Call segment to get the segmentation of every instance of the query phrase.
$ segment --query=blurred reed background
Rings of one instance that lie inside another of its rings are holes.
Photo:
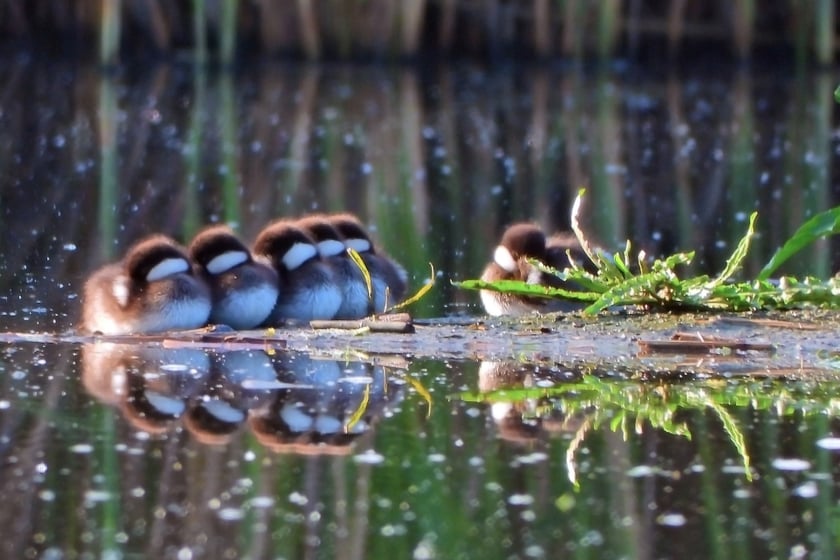
[[[385,248],[409,268],[416,288],[428,277],[430,261],[440,273],[438,286],[422,303],[418,314],[445,314],[476,303],[474,294],[453,290],[447,279],[478,277],[502,228],[515,220],[537,220],[548,230],[567,229],[571,203],[581,185],[589,187],[582,218],[592,236],[613,250],[629,239],[652,254],[697,249],[695,272],[717,272],[744,232],[749,212],[760,211],[756,251],[745,272],[755,274],[772,252],[809,216],[838,203],[831,119],[833,76],[826,72],[804,72],[791,80],[734,69],[682,77],[672,72],[639,79],[635,74],[523,68],[494,72],[469,63],[420,72],[402,67],[258,64],[238,72],[194,72],[189,65],[162,65],[126,75],[103,74],[94,66],[56,66],[19,60],[0,68],[0,145],[8,157],[1,159],[0,195],[7,234],[0,243],[6,266],[0,279],[10,296],[0,302],[13,313],[33,307],[58,311],[48,317],[58,326],[75,313],[76,301],[67,297],[93,267],[120,254],[133,240],[158,230],[187,242],[199,227],[211,222],[230,222],[249,240],[270,220],[320,209],[358,212]],[[829,275],[834,270],[828,241],[792,263],[788,273]]]
[[[299,0],[295,2],[217,0],[173,2],[166,0],[6,0],[0,3],[0,34],[26,42],[48,44],[55,50],[94,54],[97,36],[102,63],[113,64],[122,56],[146,59],[151,51],[166,56],[191,50],[202,61],[209,54],[228,64],[239,53],[290,54],[311,59],[395,59],[433,52],[446,57],[463,54],[499,57],[514,52],[530,56],[580,58],[591,56],[606,58],[625,54],[634,57],[652,49],[655,57],[673,57],[696,41],[721,44],[737,59],[748,59],[757,47],[778,46],[795,52],[798,58],[811,58],[825,65],[835,61],[837,12],[834,0],[792,0],[759,3],[754,0],[602,0],[337,0]]]
[[[95,59],[97,34],[103,62],[144,61],[105,73],[95,64],[67,64],[64,56],[3,56],[0,68],[0,150],[0,201],[8,234],[0,243],[6,261],[0,284],[13,295],[0,299],[0,312],[40,321],[26,309],[52,310],[50,325],[63,326],[77,312],[72,290],[93,267],[116,256],[140,236],[159,230],[186,241],[206,222],[228,222],[249,240],[271,219],[317,210],[349,210],[361,215],[383,246],[410,269],[415,287],[428,278],[430,261],[442,280],[421,305],[418,314],[439,314],[475,305],[475,294],[454,291],[447,279],[478,277],[502,228],[516,220],[536,220],[549,230],[567,229],[570,205],[580,186],[589,188],[583,218],[594,238],[613,250],[629,239],[652,254],[697,249],[694,272],[716,272],[744,232],[750,211],[760,210],[759,235],[746,273],[752,275],[805,218],[840,202],[832,181],[837,140],[833,133],[832,74],[807,64],[809,60],[832,61],[834,20],[831,2],[780,2],[760,9],[752,2],[547,2],[385,1],[279,2],[193,1],[0,2],[0,32],[17,54],[28,41]],[[667,59],[665,65],[487,65],[466,59],[450,64],[393,65],[289,62],[279,56],[244,58],[249,53],[294,54],[316,59],[395,59],[426,52],[500,57],[515,53],[586,58],[628,53]],[[744,58],[757,46],[772,44],[796,54],[785,63],[730,65],[726,58],[667,64],[696,38],[716,40]],[[837,270],[837,252],[825,241],[794,260],[788,272],[826,276]],[[229,68],[207,62],[244,62]]]

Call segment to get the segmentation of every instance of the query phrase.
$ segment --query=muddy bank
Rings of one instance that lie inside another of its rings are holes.
[[[591,318],[574,315],[551,315],[522,319],[454,318],[415,321],[415,332],[408,334],[368,332],[302,327],[238,332],[202,330],[153,336],[117,337],[83,337],[72,334],[64,335],[5,333],[0,336],[4,343],[83,343],[97,341],[130,342],[139,344],[173,346],[184,345],[223,349],[253,347],[274,351],[304,352],[317,357],[352,360],[379,361],[391,358],[410,359],[522,361],[604,374],[647,378],[715,375],[777,375],[795,377],[830,376],[840,375],[839,339],[840,313],[819,311],[777,314],[725,315],[610,314]]]

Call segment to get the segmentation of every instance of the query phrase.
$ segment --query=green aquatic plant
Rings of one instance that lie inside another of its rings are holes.
[[[622,434],[626,441],[647,429],[654,429],[691,440],[695,425],[686,421],[691,411],[708,412],[716,417],[741,461],[747,480],[752,479],[751,458],[745,436],[737,420],[739,409],[749,408],[755,411],[770,411],[781,417],[794,416],[831,418],[840,415],[837,386],[813,380],[792,383],[783,381],[754,379],[731,381],[715,379],[682,384],[650,384],[631,380],[621,381],[603,379],[594,373],[585,374],[576,380],[557,383],[552,386],[507,388],[484,392],[468,391],[454,395],[457,400],[474,403],[539,403],[539,405],[522,411],[523,418],[534,420],[551,417],[559,413],[563,418],[577,418],[581,420],[567,450],[567,465],[571,481],[576,484],[575,457],[588,433],[603,427]]]
[[[571,482],[577,483],[575,456],[587,433],[604,426],[615,432],[621,432],[626,442],[633,433],[641,433],[646,426],[692,440],[692,434],[688,424],[677,417],[680,413],[690,410],[711,410],[717,416],[742,462],[747,480],[751,479],[750,458],[743,434],[733,416],[726,407],[729,403],[721,398],[717,389],[695,385],[652,385],[643,383],[606,381],[595,375],[584,375],[579,381],[567,382],[546,388],[505,389],[483,393],[464,392],[459,395],[460,399],[469,402],[524,402],[541,399],[548,403],[540,408],[538,414],[548,416],[555,408],[566,417],[580,417],[584,419],[574,436],[567,451],[567,468]]]
[[[818,214],[802,225],[780,249],[754,280],[737,282],[732,281],[748,253],[755,230],[756,212],[750,216],[747,231],[729,258],[723,271],[714,278],[704,275],[687,278],[680,278],[678,267],[692,263],[694,252],[681,252],[649,262],[643,250],[633,257],[630,240],[626,244],[623,253],[607,254],[593,248],[580,226],[578,216],[584,191],[580,190],[573,207],[571,224],[583,250],[597,269],[592,273],[573,263],[569,268],[559,271],[536,261],[531,263],[544,272],[578,285],[580,290],[557,288],[511,280],[492,282],[469,280],[454,283],[457,287],[475,290],[489,290],[524,296],[554,299],[568,299],[587,303],[584,314],[595,314],[611,307],[622,306],[643,306],[647,309],[701,311],[746,311],[764,309],[789,309],[812,305],[840,308],[840,280],[836,277],[826,280],[811,277],[797,278],[788,275],[775,281],[768,278],[783,262],[814,241],[840,231],[840,207]]]

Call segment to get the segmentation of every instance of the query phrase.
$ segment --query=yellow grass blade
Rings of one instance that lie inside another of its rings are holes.
[[[428,419],[431,415],[432,405],[432,399],[431,395],[421,383],[416,379],[407,375],[405,379],[417,392],[427,403],[428,406],[427,417]]]
[[[353,427],[363,416],[369,403],[370,397],[370,391],[371,383],[366,384],[362,400],[357,408],[344,426],[345,433],[349,433]]]
[[[433,264],[429,262],[431,272],[430,281],[422,286],[413,296],[394,306],[388,310],[391,311],[404,308],[420,300],[431,290],[435,283],[435,272]]]
[[[355,250],[348,247],[346,250],[351,259],[361,271],[363,275],[367,289],[369,299],[372,299],[372,285],[371,276],[360,254]]]

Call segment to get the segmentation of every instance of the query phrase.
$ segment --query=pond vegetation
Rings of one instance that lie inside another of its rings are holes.
[[[649,262],[643,250],[634,258],[631,252],[631,241],[627,241],[624,252],[608,255],[593,246],[581,228],[578,214],[583,195],[581,190],[572,209],[571,224],[585,253],[597,270],[591,273],[571,260],[572,267],[560,271],[538,262],[532,263],[542,271],[581,286],[580,290],[557,288],[516,280],[490,282],[469,280],[454,283],[459,287],[476,290],[484,289],[525,296],[573,300],[587,303],[584,313],[594,314],[614,306],[642,306],[649,309],[668,311],[680,310],[741,311],[792,309],[810,305],[840,308],[840,280],[836,276],[826,280],[809,277],[798,279],[792,276],[784,276],[777,280],[770,280],[770,276],[785,262],[814,241],[840,232],[840,207],[821,212],[803,224],[773,256],[753,281],[730,282],[739,270],[748,253],[755,230],[756,212],[749,217],[748,229],[727,261],[724,270],[714,278],[704,275],[680,279],[678,267],[691,264],[695,252],[680,252]]]

